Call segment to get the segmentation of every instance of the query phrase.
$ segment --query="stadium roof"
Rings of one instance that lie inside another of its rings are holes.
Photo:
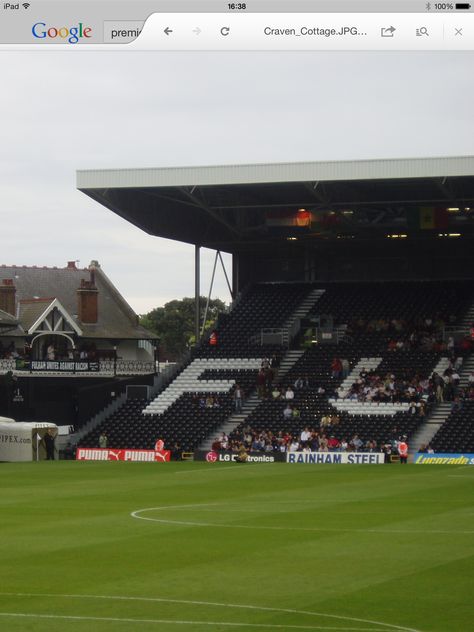
[[[283,218],[303,208],[311,211],[313,219],[322,220],[329,212],[334,221],[320,221],[299,237],[307,240],[330,239],[346,234],[363,239],[382,236],[391,231],[408,231],[407,210],[425,207],[458,209],[450,212],[449,225],[467,236],[474,232],[474,156],[453,157],[290,163],[196,167],[105,170],[86,170],[77,172],[77,187],[92,198],[150,234],[230,252],[239,252],[285,240],[292,234],[286,225],[285,230],[274,230],[275,217]]]

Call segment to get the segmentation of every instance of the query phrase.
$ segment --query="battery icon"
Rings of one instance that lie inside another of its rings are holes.
[[[472,7],[471,6],[469,3],[456,3],[455,7],[457,11],[458,10],[468,10]]]

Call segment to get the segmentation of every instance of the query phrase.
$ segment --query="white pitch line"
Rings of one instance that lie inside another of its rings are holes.
[[[237,627],[307,630],[320,630],[346,632],[386,632],[379,629],[369,628],[339,627],[297,625],[287,624],[263,624],[228,622],[202,621],[158,619],[141,619],[110,617],[101,617],[70,615],[60,615],[37,613],[16,613],[0,612],[1,617],[23,618],[54,619],[80,621],[109,622],[155,624],[191,625],[214,626]]]
[[[139,515],[144,512],[172,509],[191,508],[199,507],[201,505],[197,504],[195,505],[185,505],[148,508],[140,509],[130,513],[131,517],[139,520],[150,521],[163,524],[171,524],[183,526],[211,527],[216,528],[258,530],[295,531],[312,532],[322,532],[359,533],[382,534],[397,534],[450,535],[470,535],[474,534],[474,530],[459,531],[439,530],[374,529],[363,529],[311,527],[266,526],[227,524],[188,521],[182,521],[157,518],[152,518]],[[218,506],[218,502],[215,505],[209,504],[202,505],[203,507]]]
[[[186,605],[219,607],[268,612],[313,616],[373,625],[377,625],[383,627],[385,632],[387,628],[401,632],[422,632],[419,630],[382,622],[378,621],[353,617],[309,611],[285,608],[281,608],[249,605],[191,600],[184,600],[152,597],[117,596],[107,595],[72,594],[50,593],[26,593],[0,592],[0,596],[29,597],[54,598],[87,599],[107,600],[130,601],[146,602],[169,603]],[[376,629],[370,632],[378,632]]]

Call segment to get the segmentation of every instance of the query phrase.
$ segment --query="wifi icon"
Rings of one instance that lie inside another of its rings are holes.
[[[24,9],[28,9],[30,7],[30,3],[26,3],[28,2],[22,4],[22,5]]]

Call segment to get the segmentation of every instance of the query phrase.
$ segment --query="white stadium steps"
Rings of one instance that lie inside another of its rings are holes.
[[[143,411],[144,414],[162,414],[185,393],[225,392],[229,392],[235,384],[235,380],[220,379],[212,380],[200,380],[199,377],[207,370],[232,369],[240,369],[257,370],[261,367],[262,358],[204,358],[194,360],[174,379],[172,383],[153,400]]]

